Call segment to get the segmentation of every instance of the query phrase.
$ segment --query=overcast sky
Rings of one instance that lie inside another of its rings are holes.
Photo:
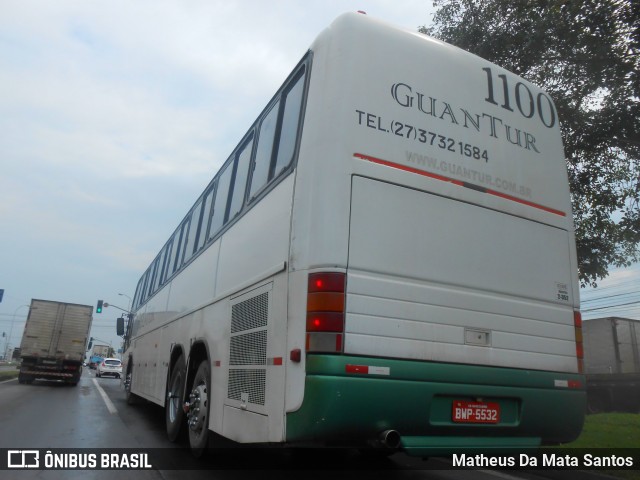
[[[206,185],[319,32],[341,13],[359,10],[415,31],[419,26],[431,23],[431,0],[229,0],[63,1],[1,0],[0,9],[0,287],[6,290],[0,309],[0,330],[9,333],[13,319],[12,346],[20,343],[28,303],[34,298],[95,305],[97,298],[125,308],[133,295],[137,280]],[[119,346],[115,330],[116,308],[109,308],[95,317],[91,335]],[[5,338],[0,340],[0,354],[4,353]]]

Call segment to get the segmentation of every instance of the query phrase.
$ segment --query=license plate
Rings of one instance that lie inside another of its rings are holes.
[[[452,412],[452,421],[458,423],[491,424],[497,424],[500,420],[500,406],[498,403],[486,402],[453,401]]]

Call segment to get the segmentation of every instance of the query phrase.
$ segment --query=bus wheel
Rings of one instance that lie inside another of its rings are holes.
[[[169,440],[173,442],[178,440],[184,421],[184,412],[182,402],[182,395],[184,390],[185,378],[185,363],[184,356],[180,355],[173,368],[171,374],[167,387],[166,403],[165,407],[166,429]]]
[[[201,457],[206,449],[208,442],[209,431],[208,427],[209,421],[209,403],[210,381],[210,370],[207,360],[203,360],[199,365],[194,379],[193,386],[189,396],[189,407],[187,417],[189,440],[191,450],[194,456]]]
[[[596,390],[587,394],[587,411],[591,414],[595,414],[610,411],[610,402],[605,392]]]

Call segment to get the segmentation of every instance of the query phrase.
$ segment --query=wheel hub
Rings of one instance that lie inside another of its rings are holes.
[[[195,432],[202,430],[206,419],[208,400],[206,385],[200,384],[193,389],[189,397],[189,409],[187,415],[189,428]]]

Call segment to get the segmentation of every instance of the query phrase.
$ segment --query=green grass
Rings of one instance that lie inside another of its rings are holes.
[[[613,449],[636,448],[640,447],[640,414],[624,413],[602,413],[602,414],[587,415],[582,433],[576,441],[561,446],[561,448],[580,448],[591,449],[602,448]],[[605,470],[597,472],[628,480],[640,480],[640,470]]]
[[[587,415],[582,433],[577,440],[563,446],[571,448],[636,448],[640,447],[640,414],[622,413],[602,413],[604,414]]]

